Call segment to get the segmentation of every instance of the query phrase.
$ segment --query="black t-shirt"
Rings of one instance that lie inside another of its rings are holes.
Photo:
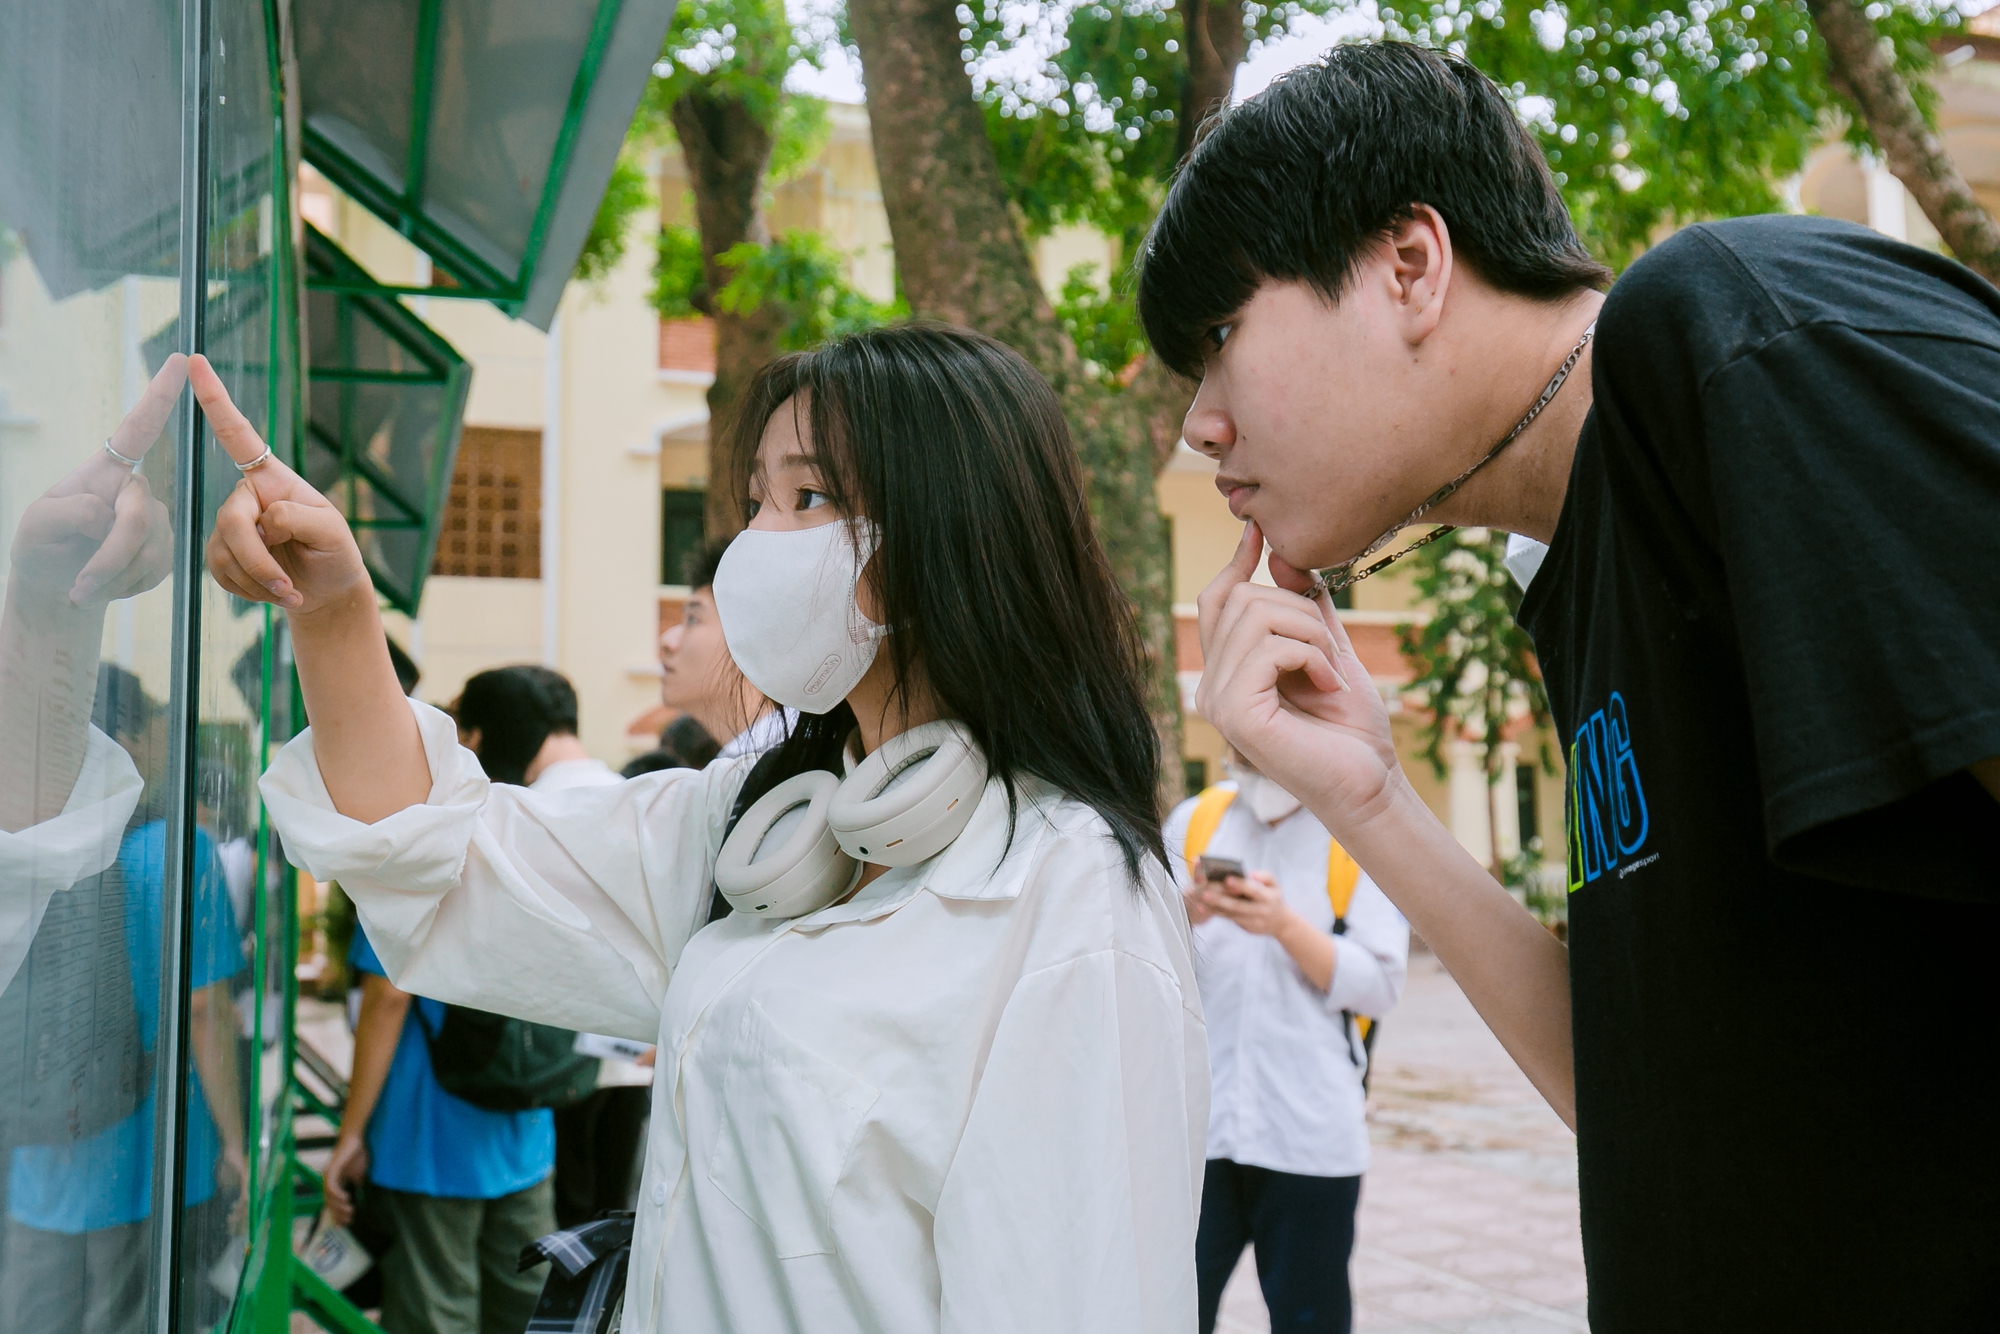
[[[1640,260],[1612,289],[1599,319],[1587,416],[1555,540],[1520,609],[1547,679],[1569,775],[1570,936],[1584,1242],[1594,1331],[2000,1330],[2000,1103],[1991,1092],[2000,1036],[2000,807],[1963,769],[2000,751],[2000,292],[1952,262],[1844,223],[1770,216],[1687,228]]]

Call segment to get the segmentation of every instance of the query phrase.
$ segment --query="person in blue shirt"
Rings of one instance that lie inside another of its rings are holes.
[[[7,1186],[4,1252],[0,1257],[0,1330],[56,1334],[135,1334],[148,1325],[147,1277],[150,1254],[157,1079],[133,1111],[99,1132],[69,1143],[14,1147]],[[191,939],[190,1070],[185,1122],[185,1209],[229,1209],[229,1232],[241,1232],[248,1187],[230,981],[243,964],[240,935],[212,838],[196,827]],[[124,885],[123,928],[140,1044],[148,1054],[157,1049],[161,1004],[161,950],[168,841],[161,796],[168,744],[167,710],[144,694],[132,672],[107,664],[100,669],[94,721],[130,753],[147,787],[119,848],[118,869]],[[132,1017],[98,1014],[97,1023],[132,1022]],[[221,1229],[198,1228],[204,1237]]]
[[[383,1327],[388,1334],[519,1334],[534,1311],[544,1273],[516,1274],[518,1253],[528,1242],[555,1229],[552,1177],[556,1150],[551,1111],[498,1112],[478,1107],[446,1091],[436,1078],[416,1007],[435,1032],[444,1024],[445,1005],[404,993],[391,984],[364,931],[357,928],[348,961],[362,983],[349,1097],[326,1176],[328,1214],[343,1227],[354,1218],[357,1184],[364,1180],[397,1241],[383,1258]]]

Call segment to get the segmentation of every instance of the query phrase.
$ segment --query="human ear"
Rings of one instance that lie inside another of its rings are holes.
[[[1385,239],[1393,301],[1405,341],[1414,349],[1430,336],[1438,327],[1454,264],[1448,226],[1440,214],[1428,204],[1414,204],[1410,216],[1397,223]]]

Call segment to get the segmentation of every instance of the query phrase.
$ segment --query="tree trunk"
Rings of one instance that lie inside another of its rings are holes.
[[[716,371],[706,395],[709,412],[709,484],[705,501],[704,530],[710,538],[732,537],[743,525],[740,511],[726,484],[728,472],[723,443],[740,397],[754,374],[777,355],[777,340],[785,325],[785,311],[769,301],[747,316],[720,310],[713,297],[730,279],[719,257],[740,242],[767,244],[770,238],[762,207],[763,182],[773,143],[772,128],[756,117],[745,102],[698,87],[673,102],[671,116],[693,190],[704,265],[703,287],[693,303],[714,321],[716,332]]]
[[[1247,49],[1243,0],[1177,0],[1176,9],[1183,23],[1186,66],[1179,113],[1177,160],[1184,159],[1193,146],[1202,122],[1229,102],[1235,72]]]
[[[849,0],[849,21],[863,61],[874,150],[902,288],[915,314],[965,325],[1009,343],[1049,379],[1062,399],[1084,469],[1091,508],[1114,572],[1134,604],[1154,667],[1155,697],[1150,704],[1162,744],[1161,799],[1182,796],[1180,711],[1175,672],[1168,540],[1155,493],[1155,450],[1137,397],[1106,388],[1083,373],[1077,351],[1055,315],[1009,207],[1007,193],[961,53],[963,40],[954,0]]]
[[[850,6],[850,22],[863,59],[873,144],[900,277],[913,312],[980,330],[1015,347],[1061,390],[1079,362],[1035,273],[1026,245],[1008,207],[1006,189],[960,54],[962,42],[955,4],[947,0],[865,0]]]
[[[1808,0],[1808,8],[1827,49],[1829,82],[1856,109],[1883,152],[1889,169],[1907,187],[1956,258],[1989,280],[2000,285],[2000,226],[1976,197],[1925,120],[1876,29],[1854,0]]]

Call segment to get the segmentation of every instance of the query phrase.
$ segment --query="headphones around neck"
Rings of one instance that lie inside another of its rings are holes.
[[[859,880],[862,862],[897,867],[918,864],[950,846],[969,822],[986,782],[985,759],[961,723],[942,721],[921,725],[891,739],[858,763],[847,754],[845,778],[815,769],[783,781],[749,807],[724,842],[715,867],[715,884],[735,911],[768,919],[804,916],[841,899]]]

